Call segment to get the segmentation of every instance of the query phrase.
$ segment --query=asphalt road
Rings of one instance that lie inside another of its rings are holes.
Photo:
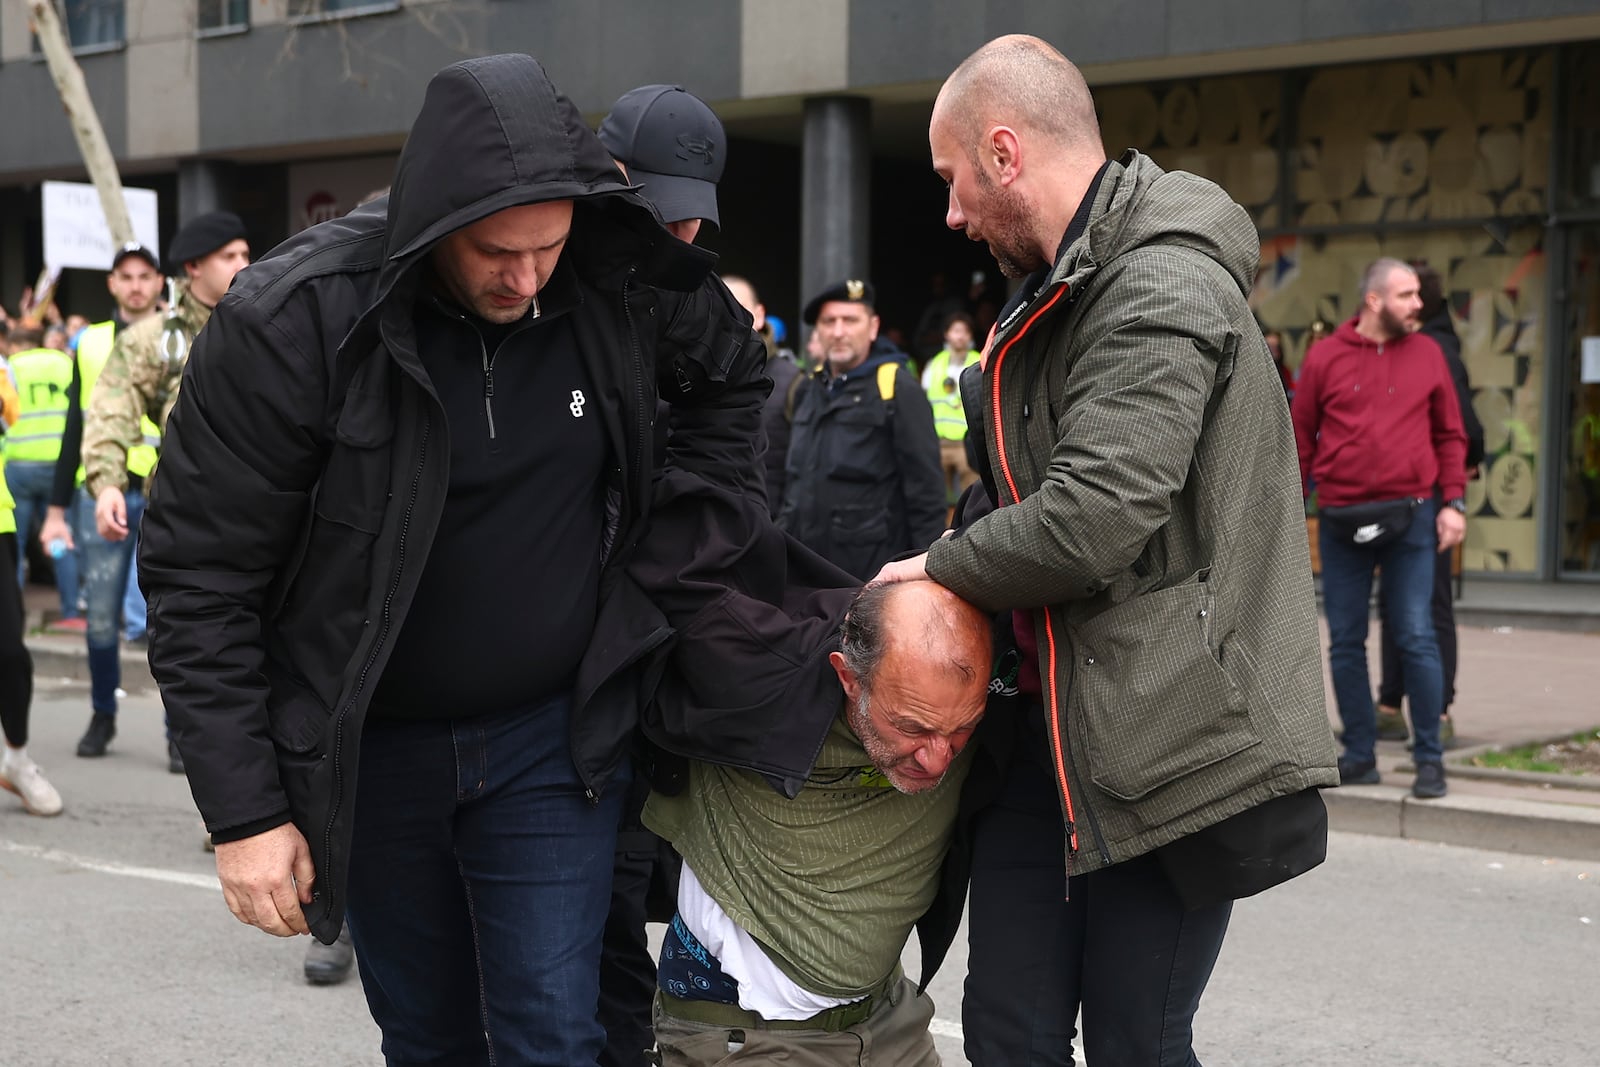
[[[378,1064],[378,1040],[356,981],[334,988],[307,988],[298,974],[305,941],[278,941],[238,925],[224,908],[184,781],[166,773],[158,704],[148,697],[127,700],[112,755],[99,761],[78,760],[71,752],[88,716],[85,689],[41,681],[30,749],[64,793],[66,813],[50,820],[26,816],[8,794],[0,793],[0,941],[6,1022],[0,1065]],[[1206,1064],[1299,1065],[1344,1063],[1405,1065],[1587,1067],[1595,1061],[1591,1017],[1600,965],[1600,866],[1336,833],[1324,868],[1237,907],[1229,938],[1197,1021],[1197,1052]],[[962,1063],[958,1006],[966,953],[959,943],[931,990],[939,1007],[936,1035],[947,1062]]]

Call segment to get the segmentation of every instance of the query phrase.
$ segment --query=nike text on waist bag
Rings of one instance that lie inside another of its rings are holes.
[[[1318,507],[1319,522],[1336,540],[1359,547],[1378,548],[1388,544],[1403,536],[1410,526],[1421,498],[1408,497],[1400,499],[1334,507]]]

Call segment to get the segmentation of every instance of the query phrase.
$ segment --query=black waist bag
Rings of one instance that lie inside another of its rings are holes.
[[[1408,497],[1396,500],[1382,501],[1335,507],[1318,507],[1318,517],[1322,528],[1327,530],[1338,541],[1359,547],[1380,548],[1402,537],[1410,526],[1417,508],[1425,498]]]

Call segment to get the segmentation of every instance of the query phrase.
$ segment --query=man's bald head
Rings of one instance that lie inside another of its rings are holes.
[[[919,793],[936,787],[970,738],[984,712],[993,656],[989,617],[939,584],[924,581],[868,585],[853,603],[841,631],[841,650],[829,656],[847,698],[847,721],[875,766],[903,793]]]
[[[1079,69],[1059,51],[1041,39],[1026,35],[1007,35],[988,42],[967,58],[947,79],[934,105],[934,122],[943,121],[969,152],[976,152],[985,130],[997,125],[1009,126],[1074,154],[1090,154],[1103,158],[1103,149],[1092,95]]]
[[[883,666],[891,661],[898,667],[919,674],[936,671],[949,672],[966,679],[981,677],[987,684],[992,655],[992,631],[989,617],[958,595],[935,582],[879,583],[866,586],[852,604],[842,628],[841,647],[846,662],[869,689]]]

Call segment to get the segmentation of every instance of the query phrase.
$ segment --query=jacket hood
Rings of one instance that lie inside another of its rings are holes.
[[[1249,214],[1215,183],[1185,172],[1165,172],[1147,156],[1131,150],[1110,164],[1101,182],[1086,233],[1057,264],[1052,280],[1065,280],[1148,244],[1185,245],[1218,262],[1232,275],[1242,292],[1248,294],[1253,287],[1260,254],[1260,239]]]
[[[444,236],[508,207],[562,199],[606,199],[608,212],[628,215],[627,227],[643,233],[660,228],[646,202],[636,194],[571,101],[556,90],[540,63],[525,54],[504,54],[462,61],[444,68],[430,80],[421,109],[401,153],[389,195],[382,291],[389,291],[395,280]]]

